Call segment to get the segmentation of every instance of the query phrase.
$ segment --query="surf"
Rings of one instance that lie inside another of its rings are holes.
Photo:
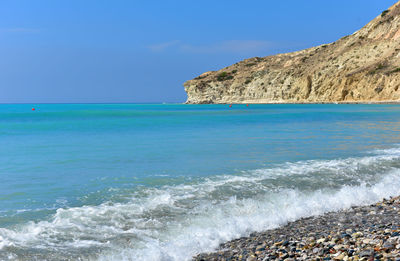
[[[348,208],[352,206],[369,204],[388,197],[397,195],[400,184],[400,148],[395,147],[390,149],[369,151],[362,157],[352,157],[329,160],[310,160],[277,164],[267,168],[243,171],[229,175],[219,175],[202,178],[195,178],[188,182],[157,187],[142,187],[132,191],[127,202],[118,203],[110,201],[98,205],[60,208],[47,220],[16,225],[11,228],[0,228],[0,257],[6,260],[10,255],[22,260],[28,260],[34,257],[51,258],[84,258],[92,260],[189,260],[195,254],[212,250],[223,242],[259,231],[275,228],[300,218]]]

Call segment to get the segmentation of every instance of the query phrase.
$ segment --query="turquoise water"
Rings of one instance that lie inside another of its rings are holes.
[[[366,204],[398,193],[400,182],[400,105],[249,105],[233,105],[232,109],[225,105],[157,105],[115,104],[60,104],[12,105],[2,104],[0,111],[0,259],[21,260],[175,260],[187,260],[196,253],[213,249],[221,242],[257,231],[275,227],[304,216],[319,214],[355,205]]]

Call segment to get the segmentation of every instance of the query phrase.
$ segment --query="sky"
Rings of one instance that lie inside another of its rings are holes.
[[[287,0],[283,1],[261,0],[236,1],[214,0],[193,1],[151,0],[1,0],[0,5],[0,103],[180,103],[186,100],[183,83],[207,71],[220,69],[246,58],[257,56],[261,57],[284,52],[294,51],[334,41],[359,29],[393,4],[396,0],[339,0],[332,1],[312,0]]]

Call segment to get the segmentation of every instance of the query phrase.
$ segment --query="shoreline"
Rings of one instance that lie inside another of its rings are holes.
[[[400,260],[400,197],[394,197],[366,206],[357,206],[341,211],[331,212],[318,216],[303,218],[289,223],[281,227],[263,232],[255,232],[246,237],[239,238],[221,244],[213,253],[202,253],[192,258],[196,261],[217,260],[241,260],[245,261],[272,260],[285,260],[289,261],[302,260]]]
[[[400,104],[400,100],[395,100],[391,101],[349,101],[327,102],[277,102],[256,102],[252,101],[234,102],[228,103],[224,102],[210,103],[190,103],[186,102],[181,104],[194,105],[225,105],[229,104],[238,105],[250,104],[254,105],[261,104],[259,105],[278,104],[291,104],[295,105],[306,104],[334,104],[338,105],[343,104],[354,104],[373,105],[380,104],[385,105],[389,104],[398,105]]]

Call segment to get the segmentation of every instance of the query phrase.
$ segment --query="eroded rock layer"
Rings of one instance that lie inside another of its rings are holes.
[[[188,96],[187,103],[306,103],[339,102],[396,102],[400,100],[400,2],[398,2],[358,31],[335,42],[295,52],[265,57],[258,57],[247,59],[217,71],[206,72],[194,79],[183,83]]]

